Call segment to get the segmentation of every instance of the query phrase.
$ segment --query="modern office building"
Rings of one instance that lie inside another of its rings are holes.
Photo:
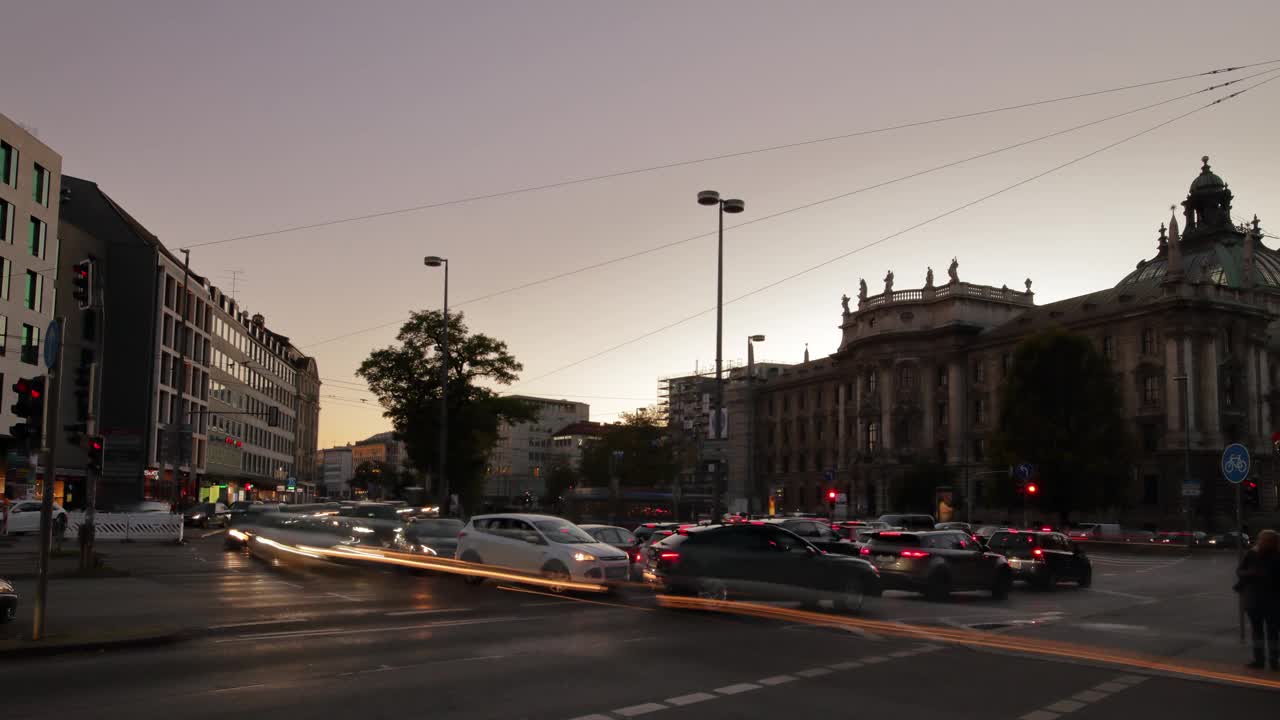
[[[323,497],[332,498],[351,498],[351,489],[349,483],[354,474],[354,467],[351,446],[328,448],[320,451],[321,460],[319,464],[320,472],[320,480],[317,486],[317,493]]]
[[[489,457],[484,485],[484,496],[492,502],[508,502],[527,495],[535,499],[541,498],[546,492],[545,472],[562,452],[558,453],[554,443],[555,434],[572,423],[589,421],[589,405],[585,403],[527,396],[511,396],[533,405],[538,413],[534,421],[514,424],[502,424],[499,429],[499,437]]]

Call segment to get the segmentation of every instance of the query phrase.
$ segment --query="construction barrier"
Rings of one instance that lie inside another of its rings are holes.
[[[118,540],[123,541],[183,541],[183,519],[181,515],[165,513],[95,513],[95,539],[102,541]],[[68,513],[67,531],[65,537],[73,539],[78,537],[80,528],[84,521],[84,512]]]

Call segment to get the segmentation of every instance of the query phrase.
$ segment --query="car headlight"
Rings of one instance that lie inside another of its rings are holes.
[[[202,513],[196,513],[192,515],[191,514],[191,519],[194,520],[199,520],[204,518],[204,514]]]
[[[8,582],[0,579],[0,593],[14,593],[14,589],[12,585]]]
[[[425,545],[420,545],[420,551],[430,555],[437,556],[438,554],[432,547]]]
[[[575,561],[582,562],[593,561],[597,559],[595,556],[589,553],[579,551],[574,553],[572,557]]]

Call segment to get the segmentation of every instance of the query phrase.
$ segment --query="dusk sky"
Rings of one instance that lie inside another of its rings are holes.
[[[0,18],[0,111],[33,129],[64,158],[64,173],[95,181],[174,250],[249,234],[1010,105],[1280,58],[1278,2],[870,3],[838,2],[193,2],[68,2],[10,3]],[[714,312],[557,373],[564,366],[715,306],[714,236],[484,301],[466,300],[609,259],[715,230],[715,213],[694,201],[702,188],[747,201],[730,226],[1251,74],[1276,72],[997,155],[731,231],[726,236],[726,300],[872,242],[1260,81],[1280,77],[1278,63],[1226,75],[1197,78],[1044,106],[379,218],[192,248],[192,267],[229,291],[234,269],[242,303],[317,359],[322,379],[321,447],[362,439],[389,426],[352,373],[372,348],[387,345],[409,310],[440,306],[441,274],[421,264],[428,253],[451,259],[451,299],[472,329],[504,339],[526,369],[514,392],[587,401],[598,421],[655,401],[659,377],[708,366],[714,359]],[[859,277],[877,294],[890,268],[899,289],[923,286],[927,265],[942,282],[955,255],[962,280],[1019,289],[1029,276],[1041,304],[1111,286],[1156,249],[1157,228],[1184,197],[1204,154],[1233,189],[1240,217],[1260,216],[1266,231],[1280,235],[1280,82],[1272,82],[1000,196],[725,307],[725,357],[741,361],[747,334],[765,333],[758,359],[791,362],[837,349],[841,294],[856,295]]]

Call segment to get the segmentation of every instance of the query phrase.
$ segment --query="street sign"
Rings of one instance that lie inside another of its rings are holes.
[[[1239,443],[1232,443],[1224,449],[1221,460],[1221,467],[1224,478],[1230,483],[1238,484],[1248,477],[1250,469],[1250,457],[1247,448]]]
[[[829,483],[834,482],[835,477],[834,470],[825,470],[824,473],[824,480]]]
[[[1020,481],[1025,481],[1031,479],[1033,472],[1033,466],[1029,463],[1022,463],[1015,466],[1014,470],[1015,478]]]
[[[292,492],[296,491],[297,487],[297,481],[295,477],[288,477],[286,483],[287,491]]]
[[[56,369],[61,343],[61,326],[57,319],[50,321],[46,332],[44,346],[44,361],[47,368]]]
[[[1201,497],[1201,485],[1199,480],[1185,480],[1182,484],[1182,496],[1188,498]]]
[[[836,501],[836,505],[847,505],[848,501],[848,494],[842,492],[837,494]]]

